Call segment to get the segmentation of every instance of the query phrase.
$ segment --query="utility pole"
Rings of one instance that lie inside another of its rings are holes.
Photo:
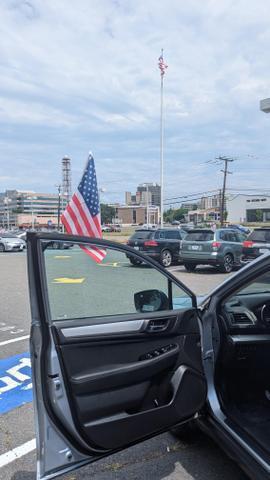
[[[226,187],[227,175],[233,173],[228,171],[228,166],[229,162],[233,162],[235,160],[234,159],[223,156],[219,156],[216,160],[220,162],[224,162],[224,169],[220,170],[224,173],[223,180],[223,185],[221,197],[220,222],[222,227],[224,225],[225,217],[225,205],[226,191]]]

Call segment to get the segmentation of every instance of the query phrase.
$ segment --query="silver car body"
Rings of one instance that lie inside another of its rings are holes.
[[[26,244],[27,243],[23,240],[19,238],[14,235],[5,233],[3,234],[0,233],[0,251],[21,251],[25,248]]]

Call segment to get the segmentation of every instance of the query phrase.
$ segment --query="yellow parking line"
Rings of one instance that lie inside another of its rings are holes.
[[[115,269],[115,267],[118,268],[122,266],[118,263],[120,262],[111,262],[109,263],[102,263],[98,264],[98,266],[105,267],[114,267]]]
[[[71,256],[65,255],[57,255],[53,257],[57,259],[62,259],[71,258]]]
[[[80,284],[84,282],[85,278],[74,278],[62,277],[60,278],[55,278],[53,282],[51,283],[64,284]]]

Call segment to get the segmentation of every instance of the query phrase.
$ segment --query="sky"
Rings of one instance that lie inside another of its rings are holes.
[[[68,154],[72,163],[72,184],[74,189],[79,182],[89,151],[94,155],[99,186],[103,190],[101,201],[124,202],[124,191],[135,191],[139,182],[159,182],[160,73],[158,69],[158,59],[162,47],[168,68],[164,80],[164,199],[220,188],[222,184],[221,166],[208,162],[223,154],[235,158],[228,181],[229,189],[269,189],[270,116],[259,110],[259,100],[270,96],[270,71],[269,66],[270,36],[270,15],[269,0],[169,0],[162,2],[150,0],[6,0],[0,3],[0,192],[11,188],[53,193],[61,179],[61,158]]]

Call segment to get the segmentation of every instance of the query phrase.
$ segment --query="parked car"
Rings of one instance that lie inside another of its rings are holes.
[[[111,231],[114,232],[120,233],[121,232],[121,228],[120,224],[112,224],[111,226],[110,224]]]
[[[108,233],[113,231],[111,226],[106,225],[102,225],[101,229],[102,231],[103,232]]]
[[[239,224],[230,224],[228,227],[231,229],[235,229],[247,235],[249,234],[251,230],[247,227]]]
[[[43,251],[49,236],[45,233],[30,233],[29,238],[28,261],[29,286],[32,321],[30,344],[37,443],[37,479],[54,478],[159,434],[173,428],[183,439],[187,433],[199,427],[213,438],[241,467],[252,480],[269,480],[270,464],[270,407],[269,396],[270,342],[270,254],[262,256],[242,269],[217,288],[202,302],[198,302],[193,292],[167,270],[145,255],[126,246],[104,240],[73,236],[67,237],[73,244],[105,249],[113,267],[102,268],[88,255],[76,255],[75,261],[65,264],[65,276],[85,277],[83,283],[67,287],[51,283],[51,278],[62,276],[63,265]],[[149,267],[140,269],[130,268],[125,265],[126,256],[134,257]],[[54,242],[67,241],[59,234],[53,234]]]
[[[259,256],[269,251],[270,249],[270,228],[265,227],[263,228],[255,228],[245,240],[243,244],[243,262],[248,262],[253,260]]]
[[[14,232],[14,234],[16,237],[21,239],[25,241],[26,240],[26,236],[27,232],[25,231],[16,231],[18,232]]]
[[[208,229],[195,229],[189,232],[181,244],[181,259],[187,271],[192,272],[196,269],[197,265],[212,265],[219,268],[219,270],[225,273],[230,273],[234,267],[238,267],[242,265],[243,246],[242,242],[246,237],[242,233],[226,228],[214,230]]]
[[[183,238],[186,236],[187,232],[184,230],[174,228],[151,230],[153,229],[143,229],[143,228],[135,231],[128,241],[127,244],[137,250],[153,258],[161,263],[165,267],[171,266],[173,262],[178,262],[180,258],[180,244]],[[141,262],[132,256],[128,256],[130,262],[138,266]]]
[[[151,229],[153,230],[158,228],[156,224],[145,223],[144,225],[143,223],[141,227],[144,229]]]
[[[25,241],[19,238],[12,234],[8,233],[0,233],[0,252],[17,251],[23,251],[26,245]]]

